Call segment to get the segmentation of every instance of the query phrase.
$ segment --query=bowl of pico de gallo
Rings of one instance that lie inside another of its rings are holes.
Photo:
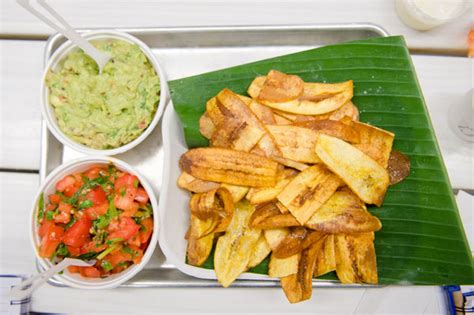
[[[48,268],[67,257],[81,259],[87,261],[95,260],[95,265],[88,267],[71,266],[55,277],[63,283],[71,287],[91,289],[113,288],[125,282],[139,272],[146,264],[152,256],[158,240],[158,211],[157,201],[153,189],[144,176],[125,162],[111,157],[85,157],[64,164],[54,170],[43,182],[35,198],[31,218],[31,239],[37,258],[43,268]]]

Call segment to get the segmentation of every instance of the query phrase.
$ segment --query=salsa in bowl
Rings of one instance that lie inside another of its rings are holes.
[[[130,278],[143,268],[152,255],[157,242],[157,203],[152,189],[145,178],[123,161],[106,157],[90,157],[68,163],[53,171],[44,182],[36,198],[32,214],[32,239],[36,254],[42,266],[47,268],[67,257],[96,261],[92,267],[70,267],[57,277],[67,285],[83,288],[109,288],[117,286]]]

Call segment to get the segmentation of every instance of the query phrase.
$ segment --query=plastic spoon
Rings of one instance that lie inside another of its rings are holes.
[[[17,286],[12,287],[10,294],[11,299],[16,301],[20,301],[30,296],[34,290],[35,290],[41,285],[52,277],[57,273],[63,270],[69,266],[81,266],[86,267],[93,266],[96,262],[95,260],[85,261],[78,259],[69,258],[65,258],[65,259],[48,269],[24,281]]]
[[[98,50],[78,33],[65,21],[63,17],[59,14],[43,0],[37,0],[37,3],[45,9],[59,24],[57,24],[51,19],[31,6],[28,0],[17,0],[17,3],[41,20],[54,29],[66,37],[79,47],[83,49],[85,53],[95,60],[99,68],[99,73],[101,73],[106,64],[111,58],[109,55]]]

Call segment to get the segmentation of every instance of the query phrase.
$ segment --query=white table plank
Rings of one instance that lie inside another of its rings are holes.
[[[0,168],[27,169],[39,169],[40,132],[41,120],[39,101],[39,84],[42,72],[45,41],[34,41],[0,40],[0,46],[1,55],[0,60],[0,102],[1,106],[0,113],[1,122],[0,133],[0,145],[1,149],[0,162]]]
[[[342,0],[300,0],[296,1],[242,0],[221,1],[213,0],[198,1],[188,0],[169,1],[165,0],[153,1],[142,0],[138,1],[114,0],[95,1],[91,0],[72,0],[68,1],[50,0],[49,2],[62,13],[74,27],[136,27],[215,25],[309,24],[322,23],[371,22],[382,26],[392,34],[404,34],[411,48],[422,49],[431,48],[465,50],[467,34],[472,20],[472,13],[468,12],[451,23],[428,32],[418,32],[404,25],[399,19],[394,9],[394,0],[367,1],[363,0],[354,1]],[[52,30],[25,11],[12,0],[2,0],[0,34],[13,35],[42,35],[51,34]]]

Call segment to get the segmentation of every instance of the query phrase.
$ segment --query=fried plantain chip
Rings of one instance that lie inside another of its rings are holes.
[[[272,109],[268,107],[261,104],[254,100],[251,100],[249,107],[250,109],[262,123],[266,125],[269,124],[275,124],[276,122],[273,113]]]
[[[284,206],[286,206],[301,224],[305,224],[316,211],[331,197],[341,183],[338,177],[332,173],[322,165],[314,165],[300,173],[280,192],[277,198]]]
[[[322,239],[314,243],[301,253],[301,257],[298,265],[298,269],[297,273],[281,278],[281,284],[286,296],[290,303],[297,303],[311,298],[312,292],[312,280],[316,258],[325,239]]]
[[[295,114],[310,115],[318,115],[328,113],[336,110],[342,106],[346,103],[352,98],[353,94],[353,84],[352,80],[343,82],[345,89],[341,92],[330,96],[319,101],[297,100],[292,100],[284,102],[278,102],[259,99],[261,103],[268,106],[278,110],[287,112]]]
[[[290,232],[291,231],[287,228],[274,228],[276,229],[272,229],[264,230],[263,233],[272,251],[273,250],[277,248],[277,247],[280,243]]]
[[[177,182],[179,187],[195,193],[201,193],[216,189],[220,186],[220,184],[215,182],[201,180],[196,178],[193,176],[185,172],[182,172]]]
[[[359,111],[357,107],[351,102],[353,101],[349,101],[335,111],[331,113],[328,117],[328,119],[339,121],[345,117],[349,117],[353,121],[359,121]]]
[[[276,142],[272,135],[269,133],[267,129],[266,130],[266,134],[262,137],[253,150],[257,150],[260,151],[254,154],[270,157],[274,155],[278,156],[282,155],[280,148],[276,145]]]
[[[263,84],[258,95],[258,99],[267,101],[276,102],[284,102],[297,99],[303,95],[304,84],[303,80],[299,77],[295,75],[290,75],[274,70],[270,70],[266,77],[266,79]]]
[[[257,76],[251,83],[248,89],[247,90],[247,94],[253,99],[257,99],[264,84],[266,80],[266,76]]]
[[[381,229],[382,225],[380,221],[374,216],[368,212],[365,206],[357,196],[351,190],[341,190],[334,193],[313,215],[305,224],[306,227],[331,234],[336,233],[342,233],[347,234],[365,232],[377,231]]]
[[[317,277],[336,270],[335,246],[334,241],[334,235],[331,234],[326,236],[324,243],[317,255],[313,276]]]
[[[218,239],[215,251],[214,260],[214,266],[217,279],[223,287],[227,287],[242,273],[246,271],[252,254],[261,234],[261,230],[248,227],[249,220],[255,208],[247,202],[243,201],[236,205],[232,220],[225,234]]]
[[[234,204],[231,193],[225,188],[221,187],[207,192],[193,195],[190,201],[191,214],[201,220],[213,219],[216,223],[214,229],[210,232],[224,232],[229,224],[232,218],[234,210]]]
[[[191,214],[190,224],[190,228],[187,234],[188,238],[187,255],[188,263],[195,266],[200,266],[206,261],[210,254],[213,246],[214,234],[211,230],[214,230],[217,223],[213,217],[207,220],[201,220]]]
[[[249,225],[254,228],[264,229],[265,230],[269,229],[273,229],[285,227],[300,226],[299,222],[289,213],[284,214],[280,213],[279,209],[276,207],[275,203],[270,202],[266,203],[257,205],[256,209],[251,218]]]
[[[291,169],[285,169],[281,172],[280,172],[277,178],[277,182],[274,187],[264,188],[251,188],[248,193],[246,197],[250,202],[252,204],[258,204],[268,202],[276,199],[279,192],[289,183],[291,178],[295,176],[297,172]]]
[[[293,121],[286,118],[279,114],[274,111],[275,124],[278,125],[288,125],[292,124]]]
[[[360,143],[356,147],[375,160],[384,168],[387,168],[389,156],[391,151],[394,138],[394,134],[388,131],[366,124],[359,122],[353,122],[353,126],[355,130],[359,133],[360,139]]]
[[[377,266],[374,245],[374,232],[367,232],[369,233],[364,233],[348,235],[340,234],[335,235],[336,270],[339,280],[343,283],[367,283],[374,284],[378,283]]]
[[[290,232],[279,244],[273,251],[273,255],[277,258],[286,258],[301,252],[312,244],[320,239],[326,235],[322,232],[316,231],[309,231],[302,227],[294,227],[290,228]]]
[[[284,158],[305,163],[318,163],[320,161],[314,151],[314,147],[318,136],[318,133],[310,129],[296,126],[288,125],[283,126],[275,125],[267,125],[267,130],[271,133],[275,140],[277,145],[280,149]]]
[[[400,182],[406,178],[410,173],[410,161],[407,156],[400,152],[395,150],[392,150],[389,158],[388,165],[387,169],[389,174],[390,180],[390,186]]]
[[[319,157],[327,167],[337,175],[366,203],[370,204],[381,205],[389,184],[389,179],[388,172],[374,160],[351,145],[339,139],[321,134],[316,144],[315,150]]]
[[[276,207],[279,209],[282,214],[284,214],[289,213],[289,209],[285,206],[279,201],[277,200],[275,203]]]
[[[201,134],[206,138],[210,140],[215,131],[215,126],[214,124],[208,115],[206,111],[200,118],[199,122],[200,130]]]
[[[268,244],[265,237],[262,232],[259,238],[250,258],[249,265],[248,263],[248,268],[252,268],[256,266],[262,262],[270,253],[271,249]]]
[[[329,120],[316,120],[300,122],[295,122],[293,125],[310,129],[315,131],[318,133],[322,133],[331,136],[339,138],[347,142],[354,143],[359,143],[360,141],[359,133],[351,126],[346,125],[342,122],[328,119]]]
[[[227,148],[241,151],[248,152],[256,145],[265,134],[264,130],[248,124],[246,122],[239,119],[225,117],[221,124],[217,126],[210,140],[211,147]]]
[[[227,189],[230,193],[232,196],[233,202],[236,203],[243,199],[245,197],[249,190],[249,187],[243,186],[233,185],[224,183],[220,185],[222,186],[220,187]]]
[[[274,155],[272,155],[268,157],[282,165],[301,171],[302,171],[308,168],[309,166],[306,164],[288,159],[280,156]]]
[[[271,187],[275,185],[278,166],[278,163],[264,157],[244,152],[219,148],[196,148],[188,151],[181,156],[179,163],[182,170],[197,178],[204,180],[219,182],[235,185],[254,187]]]
[[[299,253],[292,256],[282,259],[276,258],[273,254],[270,256],[269,269],[268,276],[274,278],[280,278],[295,274],[298,272],[298,266],[301,254]]]

